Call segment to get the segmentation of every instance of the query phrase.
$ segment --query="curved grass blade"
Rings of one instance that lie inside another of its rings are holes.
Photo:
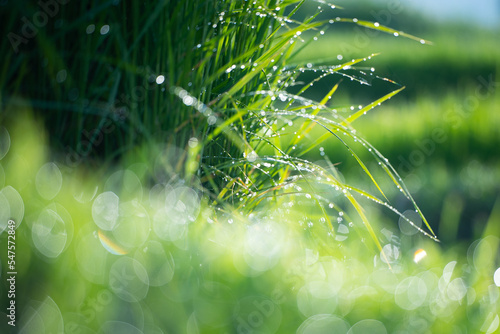
[[[361,116],[365,114],[366,114],[366,112],[374,108],[383,102],[397,94],[406,88],[403,85],[403,87],[392,92],[367,105],[355,113],[349,116],[346,120],[347,122],[351,123]],[[343,125],[347,125],[344,122]]]
[[[337,18],[336,22],[345,22],[354,23],[360,26],[380,31],[391,34],[395,36],[400,36],[408,38],[419,42],[422,44],[427,44],[432,45],[432,42],[423,39],[404,32],[400,31],[381,25],[377,22],[373,22],[362,20],[346,18]]]

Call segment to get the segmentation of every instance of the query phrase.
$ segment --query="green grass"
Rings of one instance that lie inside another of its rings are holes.
[[[45,57],[61,65],[70,62],[65,50],[55,53],[56,47],[84,29],[89,35],[87,44],[77,45],[85,55],[62,73],[70,73],[71,80],[59,80],[62,85],[53,91],[41,90],[44,95],[41,103],[34,85],[6,86],[7,103],[23,104],[16,95],[29,95],[28,103],[41,110],[54,105],[45,116],[51,140],[83,159],[96,156],[104,157],[106,164],[115,161],[128,151],[143,144],[155,157],[164,149],[158,142],[178,147],[179,162],[167,168],[169,172],[152,175],[161,183],[176,175],[207,190],[215,202],[224,205],[250,195],[245,211],[250,212],[269,194],[288,196],[280,190],[298,177],[312,190],[310,183],[301,173],[301,164],[307,164],[306,169],[325,172],[308,162],[302,162],[289,153],[294,148],[281,145],[279,128],[295,119],[296,123],[307,122],[325,102],[317,103],[291,95],[285,91],[301,72],[293,67],[286,67],[286,62],[292,51],[292,43],[301,41],[300,32],[315,29],[325,23],[308,20],[303,24],[282,16],[288,4],[278,7],[274,1],[260,5],[234,2],[224,7],[207,9],[207,5],[189,2],[175,3],[167,2],[135,8],[122,4],[105,11],[111,4],[96,9],[97,21],[114,23],[120,17],[132,17],[133,22],[144,21],[146,25],[129,30],[118,23],[108,25],[111,29],[95,39],[88,31],[89,25],[80,17],[64,36],[55,34],[51,40],[40,37],[42,48],[22,55],[19,67],[28,64],[31,57]],[[344,189],[348,200],[356,207],[372,238],[378,243],[376,236],[356,199],[351,196],[349,186],[331,176],[323,180],[332,187]],[[92,85],[77,90],[83,93],[71,107],[77,108],[74,113],[63,112],[64,91],[70,88],[72,81],[82,84],[92,80]],[[354,139],[349,124],[322,118],[317,124],[326,128],[331,127]],[[55,70],[50,68],[36,75],[39,81],[53,81]],[[388,174],[400,188],[399,178],[382,157],[377,155]],[[260,158],[255,154],[265,145],[275,151],[271,156]],[[75,8],[69,7],[65,17],[71,18],[78,15]],[[353,64],[349,62],[340,67],[328,69],[334,74]],[[275,134],[271,140],[261,138],[262,131]],[[375,182],[369,170],[358,160],[370,180]],[[312,116],[296,112],[302,108],[309,109]],[[6,74],[7,79],[16,73],[13,69]],[[142,19],[136,16],[142,12],[149,16]],[[156,69],[148,69],[148,64],[158,64]],[[137,94],[138,88],[143,88],[144,97]],[[92,57],[101,51],[106,57]],[[63,132],[67,126],[77,131]],[[368,195],[360,190],[354,189],[354,193]],[[289,103],[285,107],[279,103],[285,100]],[[299,134],[293,141],[301,142]],[[169,33],[158,35],[158,30]],[[124,102],[128,96],[133,102]],[[371,195],[372,200],[382,202]],[[104,70],[111,75],[103,76]],[[158,83],[159,77],[166,81]]]
[[[330,23],[310,17],[299,23],[293,16],[303,1],[205,2],[183,0],[138,4],[87,1],[60,7],[63,27],[50,23],[16,55],[7,42],[1,48],[12,62],[2,71],[2,147],[0,201],[8,210],[2,213],[3,240],[15,231],[7,226],[8,218],[16,222],[16,256],[19,325],[24,332],[81,332],[133,332],[246,333],[255,330],[266,333],[318,333],[320,327],[329,332],[364,332],[363,325],[384,333],[416,327],[446,333],[451,322],[462,331],[496,330],[498,319],[492,277],[496,267],[498,211],[490,213],[480,240],[468,249],[461,245],[442,251],[435,234],[400,177],[388,160],[354,128],[374,107],[400,93],[402,86],[386,80],[386,91],[357,109],[338,110],[330,104],[342,92],[335,81],[316,97],[310,95],[320,81],[313,78],[304,81],[304,72],[362,82],[369,76],[354,68],[369,62],[368,55],[323,66],[297,62],[295,45],[314,47],[306,32],[311,31],[319,37]],[[12,31],[19,31],[17,16],[31,15],[36,8],[10,3],[14,14],[6,26]],[[321,161],[308,157],[320,144],[314,135],[336,143],[320,151]],[[456,216],[443,219],[444,231],[454,234]],[[425,260],[413,262],[415,252],[423,248],[427,253]],[[358,20],[361,25],[392,33],[391,29]],[[342,173],[349,159],[359,174]],[[447,215],[456,201],[451,197],[443,212]],[[9,263],[5,251],[1,264]]]
[[[343,46],[352,46],[344,58],[358,57],[378,50],[380,55],[370,60],[367,67],[372,66],[380,76],[396,80],[400,84],[406,86],[405,90],[391,101],[371,112],[357,123],[356,129],[389,159],[400,173],[430,221],[441,221],[441,210],[447,196],[457,195],[465,202],[457,228],[459,238],[469,239],[479,237],[484,224],[477,222],[493,208],[498,192],[498,159],[495,151],[500,139],[496,130],[499,121],[493,111],[498,103],[498,48],[494,41],[496,32],[486,31],[463,27],[438,26],[429,24],[427,30],[422,32],[423,36],[434,43],[430,47],[396,37],[380,34],[365,41],[360,39],[368,31],[360,30],[349,32],[335,33],[335,26],[313,43],[317,47],[302,50],[295,59],[316,64],[335,60]],[[381,80],[371,79],[369,88],[343,79],[339,86],[338,93],[330,102],[330,106],[348,115],[350,106],[366,105],[392,88]],[[339,163],[346,178],[355,179],[361,174],[348,158],[348,154],[339,151],[341,146],[333,141],[327,140],[308,153],[307,159],[314,160],[321,159],[324,153]],[[322,80],[309,92],[311,96],[320,96],[328,90],[326,84],[339,82]],[[312,143],[324,133],[320,131],[311,133],[310,139]],[[442,138],[435,142],[436,133]],[[359,41],[367,42],[359,47]],[[454,239],[443,235],[448,240]]]

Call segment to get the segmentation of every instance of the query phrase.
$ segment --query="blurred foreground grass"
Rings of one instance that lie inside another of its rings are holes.
[[[399,84],[379,78],[367,58],[374,48],[351,63],[349,53],[315,47],[314,59],[303,58],[304,65],[291,63],[292,45],[306,45],[307,30],[316,32],[311,42],[342,46],[329,40],[324,30],[338,25],[307,18],[295,22],[293,13],[303,2],[254,1],[208,2],[192,1],[131,4],[112,1],[99,6],[91,0],[61,9],[62,20],[49,25],[15,57],[8,43],[1,46],[15,61],[3,71],[0,158],[1,246],[8,246],[9,218],[16,222],[16,295],[17,329],[2,323],[1,332],[46,333],[343,333],[496,332],[499,326],[499,206],[495,186],[495,157],[491,158],[491,179],[485,178],[483,161],[497,142],[496,116],[488,112],[499,103],[493,92],[464,114],[448,108],[462,100],[431,88],[425,91],[407,89],[408,99],[386,110],[375,123],[370,107],[356,129],[349,124],[363,114],[363,105],[378,99],[382,102],[400,91]],[[465,180],[474,185],[483,184],[490,199],[481,215],[474,217],[474,240],[456,241],[461,213],[470,200],[448,192],[456,179],[450,176],[450,162],[458,166],[468,160],[464,153],[477,154],[478,163],[466,166]],[[435,59],[385,45],[392,55],[386,65],[405,77],[395,79],[411,88],[408,78],[431,85],[440,80],[422,79],[440,67]],[[438,227],[443,244],[430,240],[435,236],[396,171],[401,172],[420,203],[435,202],[440,212]],[[486,61],[486,72],[463,68],[446,72],[453,78],[464,70],[476,76],[493,74],[495,60]],[[7,26],[18,32],[16,20],[33,8],[11,3],[14,12]],[[359,134],[366,136],[388,154],[397,170]],[[336,60],[322,69],[318,65],[321,49]],[[468,97],[475,97],[475,83],[465,79],[461,87]],[[1,252],[2,275],[12,269],[7,250]],[[0,290],[3,305],[9,304],[11,284],[7,282]],[[398,222],[382,210],[405,210]],[[331,82],[319,81],[307,84],[317,74]],[[344,34],[347,43],[356,43],[358,37]],[[332,139],[321,143],[317,138],[324,133]],[[90,7],[91,20],[80,12]],[[37,117],[25,112],[32,107]],[[481,182],[467,178],[479,175]]]
[[[131,152],[130,164],[89,174],[82,169],[67,167],[51,160],[42,128],[29,117],[2,129],[1,191],[2,223],[10,217],[19,225],[16,232],[16,304],[25,306],[18,312],[18,327],[22,333],[168,333],[391,333],[494,333],[499,327],[500,286],[499,251],[500,201],[486,220],[484,233],[472,243],[459,243],[447,248],[419,234],[404,221],[400,222],[401,232],[394,223],[377,224],[386,258],[376,254],[368,241],[356,236],[359,231],[348,219],[348,212],[338,212],[334,218],[336,231],[329,232],[312,200],[304,194],[289,197],[286,204],[278,205],[272,198],[248,217],[236,212],[222,212],[207,204],[206,197],[180,180],[172,179],[165,184],[150,184],[154,167],[142,162],[143,158]],[[1,268],[7,267],[6,252],[1,251]],[[8,288],[2,284],[0,294],[5,301]],[[7,233],[2,233],[1,245],[6,246]],[[9,329],[4,320],[0,327],[5,334]]]

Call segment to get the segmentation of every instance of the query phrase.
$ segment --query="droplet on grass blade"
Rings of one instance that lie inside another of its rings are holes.
[[[65,70],[60,70],[56,75],[56,80],[58,83],[62,83],[66,80],[67,76],[67,71]]]
[[[339,224],[338,227],[335,238],[338,241],[343,241],[347,239],[348,238],[349,230],[347,226],[343,224],[339,223],[342,221],[338,221]],[[339,218],[341,219],[340,216]]]
[[[95,30],[95,25],[93,24],[91,24],[87,26],[86,29],[86,33],[88,34],[92,34]]]
[[[408,235],[413,235],[417,233],[418,233],[418,228],[421,228],[422,224],[422,220],[419,214],[412,210],[408,210],[403,213],[404,217],[400,217],[398,223],[400,229],[403,234]],[[411,223],[408,222],[409,219]]]
[[[254,151],[253,151],[248,154],[247,159],[250,162],[255,162],[257,160],[258,156],[256,152]]]
[[[193,137],[189,139],[188,143],[189,147],[194,148],[197,146],[198,146],[198,142],[199,142],[197,138],[195,137]]]
[[[155,80],[158,85],[163,83],[165,81],[165,77],[162,75],[160,75],[156,77],[156,80]]]
[[[110,28],[110,26],[108,25],[103,25],[100,30],[100,34],[103,35],[107,34],[109,32]]]

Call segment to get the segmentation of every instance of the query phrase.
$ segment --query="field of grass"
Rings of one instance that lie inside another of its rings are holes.
[[[1,333],[308,333],[496,333],[500,324],[500,219],[498,142],[498,91],[493,83],[477,89],[479,75],[495,84],[498,58],[474,50],[459,53],[461,40],[433,39],[447,41],[447,47],[425,46],[408,36],[381,35],[384,27],[372,26],[378,37],[351,54],[341,45],[357,43],[356,24],[337,33],[324,14],[334,10],[318,1],[312,17],[302,15],[302,1],[162,1],[144,4],[86,0],[57,6],[60,20],[48,21],[16,51],[11,38],[0,46],[6,60],[0,75],[1,91],[0,136],[0,295]],[[41,9],[24,1],[8,4],[7,31],[26,34],[21,17],[31,17]],[[491,36],[483,32],[484,40],[471,39],[478,45],[489,45]],[[296,55],[296,45],[307,46]]]

